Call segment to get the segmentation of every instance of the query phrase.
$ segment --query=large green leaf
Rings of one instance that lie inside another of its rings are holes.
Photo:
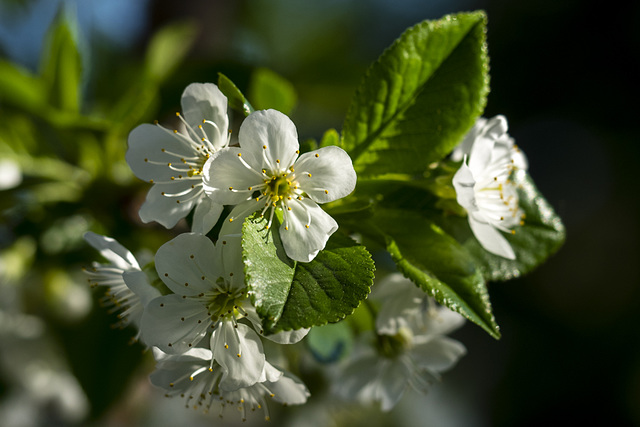
[[[352,312],[369,293],[373,278],[374,265],[370,255],[366,249],[349,238],[339,233],[334,233],[323,250],[309,263],[293,262],[286,257],[278,237],[277,226],[266,230],[266,220],[257,214],[247,218],[243,226],[242,248],[245,267],[245,279],[252,295],[252,300],[258,313],[263,320],[263,327],[268,334],[284,330],[307,328],[341,320]]]
[[[465,218],[453,217],[444,217],[441,224],[456,237],[475,258],[487,280],[508,280],[522,275],[534,269],[560,248],[565,239],[565,228],[560,218],[550,205],[538,191],[530,176],[523,171],[519,171],[512,177],[518,186],[519,204],[525,215],[523,225],[515,228],[515,234],[502,233],[510,243],[516,255],[516,260],[509,260],[490,253],[484,250],[472,233]]]
[[[378,207],[368,221],[356,223],[354,228],[369,237],[383,239],[387,249],[401,272],[417,284],[439,303],[459,313],[480,326],[495,338],[500,338],[499,328],[493,316],[485,281],[471,254],[451,236],[446,233],[434,223],[416,211]]]
[[[401,172],[407,174],[422,173],[430,163],[442,159],[457,144],[484,109],[488,87],[488,59],[486,54],[485,35],[486,16],[482,11],[447,16],[437,21],[425,21],[407,30],[371,67],[357,91],[346,118],[343,131],[343,148],[349,152],[359,177],[377,176]]]

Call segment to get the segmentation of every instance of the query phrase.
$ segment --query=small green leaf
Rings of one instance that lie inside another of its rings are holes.
[[[222,73],[218,73],[218,87],[228,99],[229,106],[235,110],[243,112],[245,117],[252,113],[255,110],[242,93],[231,80]]]
[[[285,114],[289,115],[295,106],[297,101],[297,96],[294,87],[290,82],[274,72],[265,68],[258,68],[253,72],[249,88],[249,95],[256,109],[275,109]]]
[[[340,136],[338,132],[334,129],[328,129],[324,134],[320,142],[320,147],[321,147],[334,146],[332,145],[339,146],[340,144]]]
[[[82,75],[82,62],[74,36],[74,23],[69,19],[69,15],[63,7],[54,21],[48,33],[43,52],[42,71],[41,75],[49,98],[49,104],[55,108],[66,112],[77,113],[80,108],[80,87]]]
[[[164,27],[155,33],[149,44],[146,54],[145,68],[148,77],[159,83],[167,79],[180,64],[186,56],[196,39],[198,32],[198,28],[196,23],[192,21],[173,23]]]
[[[500,338],[499,328],[493,316],[485,281],[474,259],[462,245],[432,222],[416,212],[406,210],[378,208],[370,221],[361,225],[363,233],[370,233],[373,228],[384,238],[387,249],[401,272],[417,284],[439,303],[459,313],[484,329],[495,338]]]
[[[550,205],[538,191],[530,176],[523,171],[515,173],[512,178],[518,186],[519,203],[525,215],[523,225],[515,228],[515,235],[502,233],[511,244],[516,255],[516,260],[509,260],[490,253],[484,250],[472,233],[470,229],[466,218],[447,217],[442,224],[462,242],[467,250],[474,256],[484,275],[490,281],[507,280],[518,277],[531,271],[559,249],[565,240],[565,229],[561,220]]]
[[[319,252],[315,259],[309,263],[294,262],[287,258],[279,238],[276,223],[271,229],[266,229],[267,221],[256,213],[246,219],[243,228],[242,246],[245,269],[245,279],[251,293],[253,302],[259,315],[263,320],[263,326],[266,333],[273,333],[285,330],[307,328],[341,320],[352,312],[369,293],[373,278],[374,265],[370,255],[366,249],[349,238],[338,233],[333,233],[324,250]]]
[[[423,172],[431,162],[440,160],[453,149],[483,111],[488,91],[488,59],[486,54],[485,37],[486,16],[482,11],[447,16],[437,21],[425,21],[407,30],[371,67],[357,91],[346,118],[343,131],[343,148],[350,154],[359,178],[372,177],[393,173],[417,174]]]

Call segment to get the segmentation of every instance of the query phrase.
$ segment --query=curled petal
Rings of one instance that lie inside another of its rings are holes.
[[[464,162],[453,178],[453,185],[455,189],[458,203],[469,212],[477,210],[474,187],[476,182],[470,168]]]
[[[291,211],[288,211],[286,219],[280,227],[280,236],[284,247],[287,254],[291,259],[302,262],[309,262],[314,259],[318,252],[324,248],[329,237],[338,229],[338,223],[312,200],[307,197],[302,200],[295,199],[290,202]]]
[[[297,180],[301,188],[315,201],[319,203],[330,202],[345,197],[351,193],[355,188],[357,177],[350,157],[342,148],[331,146],[318,149],[300,156],[295,165]]]
[[[496,141],[506,134],[508,128],[506,118],[500,115],[492,118],[487,121],[482,131],[477,138],[471,149],[469,160],[469,166],[475,177],[487,168],[492,159],[492,152]]]
[[[183,353],[197,345],[206,334],[207,330],[211,323],[207,308],[201,301],[183,298],[179,295],[172,294],[156,298],[147,304],[141,322],[141,332],[146,344],[156,346],[166,353],[175,354]]]
[[[101,255],[108,260],[115,266],[125,271],[132,269],[140,269],[137,261],[131,252],[114,239],[106,236],[101,236],[88,230],[83,236],[86,241],[93,247],[100,252]]]
[[[510,244],[500,232],[489,223],[475,217],[477,215],[469,214],[469,223],[474,235],[485,250],[492,253],[514,261],[516,258],[515,254]]]
[[[215,149],[219,149],[226,146],[228,138],[227,134],[228,130],[227,99],[215,84],[209,83],[191,83],[184,91],[181,100],[183,114],[187,122],[194,131],[200,130],[199,126],[202,126],[202,131],[204,131],[208,140],[212,143]],[[204,119],[211,123],[203,123]]]
[[[161,280],[174,292],[179,295],[191,296],[210,291],[218,278],[224,275],[219,263],[214,258],[216,254],[215,247],[209,238],[200,234],[184,233],[161,246],[155,256],[155,266]]]
[[[293,122],[284,114],[276,110],[260,110],[249,115],[241,125],[238,136],[242,149],[250,153],[257,159],[261,159],[261,167],[273,172],[281,168],[286,169],[294,163],[298,155],[299,145],[297,131]]]

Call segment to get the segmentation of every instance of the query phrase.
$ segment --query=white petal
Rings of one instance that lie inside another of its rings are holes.
[[[479,117],[476,121],[474,125],[470,130],[465,136],[461,142],[453,151],[451,157],[452,161],[461,161],[465,155],[469,155],[472,147],[476,139],[484,127],[487,121],[485,118]]]
[[[469,223],[474,235],[485,250],[494,254],[514,261],[516,258],[515,254],[510,244],[500,232],[487,222],[477,219],[475,215],[469,215]]]
[[[173,228],[179,220],[183,218],[189,213],[193,206],[198,200],[198,198],[186,201],[177,201],[191,198],[199,189],[195,188],[190,192],[183,196],[175,197],[169,197],[165,194],[180,194],[189,190],[191,183],[185,180],[169,184],[156,184],[152,186],[148,193],[145,201],[141,207],[139,213],[140,218],[143,222],[148,223],[154,221],[159,223],[167,228]]]
[[[265,361],[263,372],[259,381],[262,382],[268,381],[269,382],[275,382],[279,380],[283,376],[283,372],[279,370],[267,361]]]
[[[315,201],[319,203],[325,203],[342,198],[350,194],[355,188],[357,178],[349,155],[341,148],[333,146],[318,149],[304,154],[295,162],[294,167],[299,186]]]
[[[309,391],[302,381],[290,373],[286,373],[276,382],[270,382],[266,384],[269,389],[273,394],[273,399],[284,404],[291,405],[304,404],[310,395]]]
[[[294,163],[298,155],[299,145],[297,131],[293,122],[284,114],[276,110],[261,110],[253,113],[246,118],[240,128],[238,136],[242,150],[252,154],[257,159],[261,159],[261,167],[273,172],[286,169]]]
[[[466,321],[464,317],[457,313],[445,307],[438,307],[435,312],[428,310],[425,313],[423,321],[424,327],[424,333],[431,335],[446,335],[454,331],[463,326]],[[418,333],[421,331],[416,331],[414,332]]]
[[[304,338],[308,333],[311,329],[296,329],[298,330],[282,331],[274,334],[268,335],[260,334],[265,338],[277,343],[282,344],[293,344],[298,342]]]
[[[140,269],[137,261],[131,252],[114,239],[109,237],[99,235],[88,230],[83,236],[86,241],[93,247],[100,252],[101,255],[108,260],[115,266],[123,270]]]
[[[259,185],[264,184],[259,161],[255,160],[243,149],[236,147],[229,147],[216,152],[205,164],[203,170],[203,178],[204,190],[211,199],[216,203],[224,205],[234,205],[251,198]]]
[[[146,307],[141,322],[141,332],[147,345],[156,346],[166,353],[175,354],[183,353],[198,344],[206,334],[207,330],[211,323],[206,306],[201,300],[185,299],[178,295],[173,294],[159,297],[149,302]]]
[[[161,296],[161,294],[157,289],[150,285],[146,275],[143,271],[135,270],[133,271],[128,271],[123,273],[123,279],[128,288],[138,296],[143,307],[150,301],[155,298]]]
[[[401,363],[399,359],[395,359],[386,365],[386,369],[381,373],[379,381],[379,386],[377,390],[377,396],[381,403],[381,407],[382,411],[389,411],[395,406],[402,396],[408,385],[408,380],[413,374],[404,363]]]
[[[148,124],[142,124],[137,127],[129,134],[128,141],[129,146],[126,155],[126,160],[135,175],[139,178],[148,182],[152,180],[157,181],[167,181],[179,173],[171,169],[168,164],[182,165],[180,158],[194,157],[197,153],[190,139],[180,134],[176,134],[160,126]]]
[[[495,142],[503,136],[507,132],[508,128],[506,120],[503,116],[497,116],[488,120],[479,136],[477,138],[471,149],[469,160],[469,167],[475,176],[485,170],[491,160],[492,151],[494,147]]]
[[[156,269],[161,280],[176,294],[190,296],[211,290],[216,280],[224,275],[216,254],[214,246],[210,239],[200,234],[184,233],[160,247],[155,257]]]
[[[477,210],[474,187],[475,185],[475,180],[470,168],[464,162],[454,176],[452,182],[455,189],[458,203],[469,212]]]
[[[196,206],[194,213],[192,228],[192,231],[199,234],[207,234],[217,222],[223,210],[223,205],[215,203],[207,197],[203,197]]]
[[[230,321],[223,321],[213,332],[211,338],[211,348],[213,352],[214,359],[224,368],[225,372],[219,386],[224,390],[232,391],[255,384],[262,376],[265,363],[264,351],[259,337],[253,329],[241,323],[237,323],[237,329]]]
[[[318,252],[324,248],[328,239],[338,228],[338,223],[312,200],[307,197],[302,200],[292,200],[289,204],[291,211],[288,211],[286,218],[279,230],[281,239],[286,252],[289,257],[294,260],[304,262],[309,262],[314,259]]]
[[[366,396],[367,394],[365,390],[372,383],[376,381],[378,374],[377,370],[379,358],[378,355],[352,359],[344,368],[341,375],[337,380],[334,386],[334,392],[345,398],[352,399],[357,396],[365,403],[368,399],[369,403],[375,399],[373,395]]]
[[[417,345],[411,349],[410,354],[412,358],[418,366],[428,369],[435,372],[443,372],[453,367],[461,357],[466,354],[466,349],[462,343],[447,337],[441,336],[433,338],[426,343]]]
[[[202,129],[206,132],[208,140],[213,144],[215,149],[219,149],[226,145],[228,136],[228,132],[227,98],[214,83],[191,83],[184,91],[181,99],[182,111],[187,122],[195,132],[199,130],[198,126],[202,125]],[[203,124],[203,120],[207,120],[216,124],[217,128],[207,123]]]

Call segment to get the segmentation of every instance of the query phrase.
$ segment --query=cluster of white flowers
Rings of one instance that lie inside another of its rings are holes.
[[[142,268],[134,256],[115,240],[89,232],[84,238],[111,263],[86,268],[90,284],[107,288],[107,301],[119,311],[120,325],[137,327],[137,339],[151,349],[157,363],[150,382],[164,390],[167,397],[180,396],[188,407],[210,411],[215,404],[221,417],[226,407],[237,407],[244,420],[246,412],[261,409],[269,420],[267,400],[271,399],[284,404],[303,404],[310,395],[305,385],[290,373],[274,367],[265,356],[263,338],[279,344],[294,344],[306,336],[308,328],[265,335],[245,281],[241,245],[242,225],[246,217],[256,211],[268,219],[267,228],[272,226],[276,212],[280,225],[278,232],[287,256],[297,262],[311,262],[339,226],[318,204],[334,201],[350,194],[355,189],[356,175],[349,155],[339,147],[332,146],[301,154],[295,125],[286,115],[274,110],[256,111],[244,119],[238,134],[238,145],[230,146],[227,99],[217,87],[209,83],[188,85],[182,97],[182,113],[176,113],[181,129],[170,130],[158,125],[142,124],[131,132],[126,159],[136,176],[153,184],[139,213],[144,222],[155,221],[171,229],[195,207],[190,233],[183,233],[161,246],[155,254],[155,270]],[[391,410],[409,386],[422,393],[467,351],[460,343],[445,336],[463,324],[463,317],[437,305],[421,289],[399,275],[392,275],[379,283],[373,299],[379,301],[374,344],[362,344],[335,381],[335,394],[368,402],[380,402],[383,410]],[[453,178],[459,204],[467,210],[470,227],[482,246],[490,252],[514,260],[514,250],[498,230],[511,232],[523,219],[512,174],[527,167],[526,159],[507,134],[506,120],[500,116],[487,120],[481,118],[453,154],[451,159],[464,162]],[[225,206],[231,207],[214,242],[208,235],[220,218]]]
[[[238,135],[239,146],[230,146],[227,99],[215,84],[190,84],[182,95],[182,113],[176,113],[182,129],[170,130],[158,125],[142,124],[131,132],[126,159],[136,176],[153,184],[139,213],[144,222],[155,221],[171,229],[195,207],[191,232],[179,235],[159,248],[155,256],[155,269],[165,291],[161,292],[130,252],[113,239],[88,232],[84,238],[111,263],[86,269],[91,284],[107,287],[108,302],[118,308],[122,326],[132,325],[138,328],[137,338],[153,351],[157,364],[151,382],[166,391],[166,396],[183,396],[187,406],[208,411],[213,404],[219,405],[221,416],[225,407],[237,405],[243,417],[248,410],[263,409],[268,420],[267,397],[286,405],[305,403],[309,393],[305,385],[292,374],[277,369],[266,360],[262,338],[286,345],[298,342],[307,334],[308,329],[293,330],[265,336],[245,283],[239,235],[244,218],[255,211],[268,215],[270,227],[276,210],[281,210],[283,219],[279,232],[287,255],[296,261],[309,262],[315,257],[339,225],[317,205],[344,197],[355,189],[356,175],[349,156],[339,147],[328,147],[300,155],[296,127],[288,117],[275,110],[258,111],[245,118]],[[220,218],[225,205],[233,207],[215,243],[207,235]]]
[[[500,115],[490,119],[479,118],[474,126],[461,143],[452,154],[452,160],[457,161],[463,160],[463,164],[453,178],[453,184],[457,194],[457,202],[467,210],[469,224],[475,236],[484,249],[496,255],[512,260],[517,257],[507,239],[497,230],[515,234],[514,227],[523,224],[524,215],[519,205],[519,199],[516,185],[513,178],[514,173],[527,170],[528,164],[525,156],[507,133],[508,128],[506,118]]]

